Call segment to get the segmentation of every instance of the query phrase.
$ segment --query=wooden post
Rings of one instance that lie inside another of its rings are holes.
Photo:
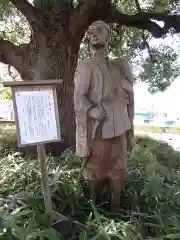
[[[37,149],[39,161],[41,174],[42,190],[43,195],[44,199],[45,209],[45,214],[49,216],[52,216],[52,206],[51,197],[51,193],[49,185],[48,173],[47,166],[47,162],[46,157],[44,144],[37,144]]]
[[[51,194],[48,176],[47,161],[44,147],[46,143],[59,142],[61,141],[61,135],[58,110],[57,105],[56,85],[62,84],[62,80],[55,79],[53,80],[27,81],[3,82],[3,84],[6,88],[10,86],[12,90],[14,111],[15,116],[15,120],[17,132],[17,141],[19,147],[32,146],[37,146],[37,149],[41,173],[42,191],[44,199],[45,210],[45,214],[49,217],[50,223],[55,229],[65,236],[69,235],[72,228],[72,222],[65,216],[52,210]],[[38,107],[41,109],[38,112]]]

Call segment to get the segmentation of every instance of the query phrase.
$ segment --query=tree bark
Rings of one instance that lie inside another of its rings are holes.
[[[67,41],[67,34],[62,31],[64,30],[60,27],[57,27],[48,23],[46,27],[42,33],[32,39],[26,50],[23,65],[23,71],[21,74],[24,80],[37,79],[41,80],[46,79],[62,79],[63,83],[57,88],[57,94],[58,100],[62,141],[61,145],[67,147],[75,144],[75,127],[74,106],[73,101],[74,79],[74,75],[77,63],[78,53],[79,49],[79,45],[73,42]],[[54,144],[56,147],[60,144]]]
[[[23,71],[22,66],[22,57],[23,51],[20,47],[15,45],[9,41],[8,40],[4,40],[0,38],[0,60],[2,63],[10,65],[14,67],[17,71],[21,72]]]
[[[38,24],[34,26],[35,20],[33,16],[33,25],[30,43],[18,46],[16,46],[8,41],[2,40],[0,42],[0,48],[2,45],[0,60],[7,64],[10,64],[16,68],[24,81],[29,80],[42,79],[62,79],[63,83],[57,88],[57,92],[59,111],[62,142],[57,144],[53,144],[55,152],[60,151],[69,146],[75,145],[75,120],[73,99],[74,81],[74,75],[77,63],[79,47],[81,39],[72,39],[70,36],[68,26],[64,27],[63,24],[68,22],[67,14],[62,20],[61,14],[60,16],[51,8],[44,5],[48,1],[37,1],[37,10],[44,13],[43,18],[37,20]],[[63,0],[58,8],[66,6],[62,5]],[[31,15],[29,15],[29,23],[31,20]],[[24,0],[20,1],[24,3]],[[12,1],[15,2],[20,3],[17,1]]]

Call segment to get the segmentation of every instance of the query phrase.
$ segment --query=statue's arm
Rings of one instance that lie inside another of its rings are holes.
[[[132,73],[132,69],[129,63],[126,59],[121,59],[119,62],[120,70],[122,77],[121,83],[123,88],[126,92],[128,97],[128,106],[127,104],[129,118],[131,122],[133,128],[134,112],[134,91],[133,86],[134,82],[134,78]]]
[[[127,103],[127,108],[129,119],[131,123],[131,129],[126,132],[126,136],[127,148],[128,152],[129,150],[131,153],[134,145],[134,91],[133,87],[134,79],[132,72],[132,69],[130,65],[127,60],[124,60],[122,66],[121,64],[122,74],[122,86],[125,91],[126,91],[128,100]]]
[[[81,62],[77,70],[75,80],[74,100],[74,106],[76,115],[80,114],[82,111],[87,113],[88,116],[92,118],[97,120],[101,120],[105,115],[105,113],[103,109],[99,106],[91,103],[88,99],[87,94],[88,93],[91,82],[92,72],[92,66],[85,60]]]
[[[87,97],[87,93],[89,89],[91,77],[92,72],[90,67],[88,63],[86,61],[82,61],[78,66],[75,78],[75,82],[74,97],[74,103],[75,111],[76,113],[82,110],[86,112],[92,107],[92,105],[89,101]]]
[[[127,81],[127,85],[129,85],[129,87],[127,89],[129,104],[128,103],[129,113],[129,118],[131,122],[132,126],[133,129],[134,113],[134,90],[133,86],[134,82],[134,78],[133,76],[132,69],[129,63],[127,61],[127,67],[125,68],[126,72],[125,73],[125,80]]]
[[[128,114],[130,121],[133,127],[134,115],[134,91],[131,92],[128,92],[128,107],[127,105],[128,110]]]
[[[134,92],[132,87],[132,91],[129,91],[128,94],[128,101],[127,108],[129,119],[131,123],[131,128],[128,132],[127,130],[126,134],[127,150],[130,152],[132,152],[133,148],[135,142],[133,141],[135,140],[134,137],[135,136],[134,131]]]

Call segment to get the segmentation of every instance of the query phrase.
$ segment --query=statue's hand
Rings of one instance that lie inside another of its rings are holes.
[[[102,120],[105,116],[106,115],[104,110],[102,108],[98,107],[92,107],[88,112],[88,116],[96,120]]]

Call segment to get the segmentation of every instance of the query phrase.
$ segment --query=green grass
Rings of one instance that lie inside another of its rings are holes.
[[[138,131],[148,132],[159,133],[165,133],[176,134],[180,134],[180,127],[176,126],[171,126],[165,127],[161,126],[141,125],[135,125],[135,130]]]
[[[15,130],[11,128],[8,128],[4,129],[0,128],[0,157],[7,153],[7,152],[11,152],[12,149],[16,148],[16,137]]]
[[[180,127],[176,126],[169,126],[165,127],[161,126],[143,125],[135,125],[135,131],[151,132],[158,133],[165,133],[180,134]],[[7,121],[3,121],[1,122],[0,120],[0,129],[13,130],[14,132],[15,128],[15,123],[13,121],[10,123],[8,123],[8,120],[6,124],[5,122]]]
[[[80,162],[73,154],[71,150],[66,151],[61,157],[56,158],[48,156],[49,175],[54,209],[59,212],[69,217],[74,223],[74,229],[69,239],[78,240],[114,240],[118,239],[127,240],[150,240],[180,239],[180,175],[177,173],[180,168],[180,154],[167,145],[148,138],[143,138],[137,137],[137,143],[131,156],[127,156],[127,171],[126,184],[122,198],[122,206],[123,210],[115,218],[109,217],[102,207],[95,208],[84,194],[82,190],[76,181],[80,164]],[[43,215],[44,207],[41,191],[40,176],[38,160],[33,157],[24,157],[19,153],[13,151],[14,135],[10,132],[7,138],[7,133],[1,132],[0,144],[3,150],[0,161],[0,240],[27,240],[64,239],[57,232],[48,225],[48,221]]]

